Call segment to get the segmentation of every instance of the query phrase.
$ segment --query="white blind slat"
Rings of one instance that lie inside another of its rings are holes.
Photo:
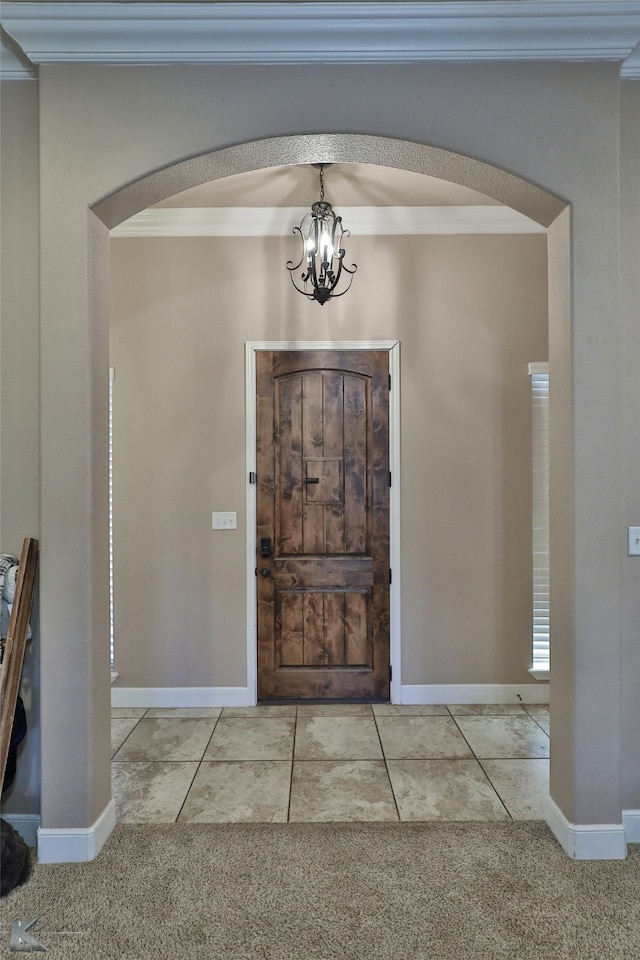
[[[532,414],[533,496],[532,524],[533,528],[533,641],[532,646],[533,668],[548,667],[550,654],[549,619],[549,375],[543,364],[532,364],[531,368]]]

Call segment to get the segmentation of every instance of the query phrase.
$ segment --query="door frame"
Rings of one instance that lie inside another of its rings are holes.
[[[247,691],[249,702],[257,704],[257,604],[256,561],[257,485],[250,482],[250,474],[256,472],[256,352],[261,351],[347,350],[383,350],[389,352],[389,369],[392,387],[389,397],[389,458],[392,481],[389,504],[390,542],[390,566],[393,572],[390,588],[390,664],[392,672],[390,687],[390,699],[392,703],[401,703],[401,562],[400,539],[400,341],[396,339],[380,341],[250,341],[245,343],[246,491],[247,628]]]

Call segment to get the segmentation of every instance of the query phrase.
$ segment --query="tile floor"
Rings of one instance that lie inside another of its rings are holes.
[[[549,707],[539,705],[415,706],[332,704],[180,709],[115,708],[112,712],[112,781],[118,822],[235,822],[495,820],[543,818],[543,797],[548,793]]]

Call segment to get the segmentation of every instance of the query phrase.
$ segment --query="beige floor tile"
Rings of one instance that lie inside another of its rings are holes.
[[[526,716],[523,706],[519,704],[508,703],[510,704],[453,704],[448,707],[450,713],[455,716]]]
[[[227,718],[223,716],[218,722],[205,754],[205,760],[236,760],[249,761],[253,760],[282,761],[292,759],[295,727],[296,719],[283,717],[269,718]]]
[[[198,767],[196,762],[116,762],[112,762],[112,793],[115,801],[117,821],[121,823],[172,823],[176,820]]]
[[[504,760],[482,760],[481,764],[493,786],[513,818],[519,820],[544,819],[545,802],[549,792],[549,759],[506,759]]]
[[[549,737],[531,717],[457,717],[456,722],[477,758],[502,759],[548,758],[549,754]]]
[[[331,703],[329,704],[300,704],[298,707],[298,717],[312,717],[316,716],[343,717],[358,717],[371,718],[372,714],[372,709],[370,704],[343,704]]]
[[[549,735],[550,733],[550,710],[548,704],[533,704],[529,705],[525,705],[525,709],[528,715]]]
[[[139,721],[137,718],[112,718],[111,723],[111,755],[113,756],[119,749],[135,727]]]
[[[535,720],[535,721],[548,736],[550,736],[550,720],[541,716],[536,716],[531,718]]]
[[[294,760],[382,760],[383,756],[374,719],[355,717],[326,717],[300,717],[297,722]]]
[[[179,718],[202,719],[218,719],[223,709],[219,707],[178,707],[174,708],[149,708],[146,713],[145,719],[158,718]]]
[[[452,717],[410,716],[408,717],[377,717],[377,724],[384,755],[388,759],[470,758],[474,757]]]
[[[202,759],[206,747],[216,724],[216,720],[179,718],[173,719],[150,719],[142,718],[116,755],[118,761],[198,761]]]
[[[524,708],[527,714],[536,718],[549,718],[550,714],[550,708],[548,704],[524,704]]]
[[[390,760],[387,764],[394,794],[399,811],[401,821],[455,821],[504,820],[509,818],[499,798],[486,777],[478,762],[474,760]]]
[[[111,718],[142,718],[147,711],[147,707],[111,707]]]
[[[394,704],[373,704],[373,710],[374,716],[378,717],[395,716],[443,716],[448,717],[449,713],[447,707],[443,705],[417,704],[400,705]]]
[[[204,823],[245,822],[287,822],[291,774],[291,761],[205,762],[201,764],[179,817],[179,822]]]
[[[273,705],[264,704],[255,706],[245,707],[223,707],[222,718],[273,718],[290,717],[295,718],[297,713],[297,707],[295,704]]]
[[[384,761],[294,761],[290,808],[290,821],[295,822],[376,821],[398,821],[398,816]]]

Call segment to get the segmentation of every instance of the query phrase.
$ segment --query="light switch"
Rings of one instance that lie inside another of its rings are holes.
[[[640,526],[630,526],[628,529],[628,552],[629,556],[640,556]]]
[[[237,512],[212,512],[212,530],[228,530],[237,529]]]

